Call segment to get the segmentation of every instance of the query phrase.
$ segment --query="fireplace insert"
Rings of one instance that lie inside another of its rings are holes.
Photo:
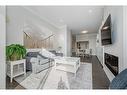
[[[115,76],[118,74],[118,57],[107,53],[105,53],[105,64],[109,69]]]

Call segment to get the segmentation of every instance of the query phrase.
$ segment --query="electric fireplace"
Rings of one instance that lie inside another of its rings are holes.
[[[105,64],[109,69],[115,76],[118,74],[118,57],[107,53],[105,53]]]

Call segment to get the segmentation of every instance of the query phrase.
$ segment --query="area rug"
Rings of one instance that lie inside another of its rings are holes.
[[[53,67],[49,74],[45,82],[45,83],[42,88],[45,89],[92,89],[92,64],[90,63],[84,63],[83,65],[82,63],[78,71],[77,70],[76,78],[73,73],[70,73],[58,70],[54,70],[56,69],[54,68]]]
[[[46,74],[48,73],[49,69],[45,69],[47,70],[42,71],[39,73],[35,74],[31,72],[27,72],[26,75],[27,76],[22,75],[15,78],[13,79],[16,81],[23,87],[27,89],[40,89],[40,87],[43,83],[43,81],[45,77]]]
[[[28,72],[25,78],[25,76],[21,76],[14,79],[20,84],[20,85],[27,89],[92,89],[92,64],[90,63],[82,63],[80,67],[77,72],[76,76],[75,77],[73,73],[66,72],[59,70],[57,70],[53,67],[43,71],[37,74],[29,73]]]

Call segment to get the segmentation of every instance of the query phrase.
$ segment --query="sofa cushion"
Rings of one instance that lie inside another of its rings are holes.
[[[55,55],[56,55],[56,51],[54,50],[49,50],[49,52],[50,52]]]
[[[113,79],[109,87],[111,89],[126,89],[127,87],[127,69],[124,70]]]
[[[44,59],[46,59],[48,58],[44,56],[41,54],[39,52],[37,57]]]
[[[40,53],[38,52],[28,52],[26,55],[26,56],[31,57],[38,57],[36,56]]]
[[[49,59],[41,59],[39,63],[41,65],[45,64],[49,62]]]
[[[38,53],[41,54],[43,56],[44,56],[48,58],[52,58],[56,56],[56,55],[46,50],[47,49],[41,49],[43,50]]]

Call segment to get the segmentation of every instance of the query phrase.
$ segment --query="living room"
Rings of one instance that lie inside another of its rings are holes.
[[[14,80],[12,76],[11,82],[9,77],[7,77],[7,89],[22,89],[26,88],[27,89],[108,89],[111,84],[113,79],[122,71],[127,68],[126,59],[127,54],[126,51],[126,27],[126,20],[127,8],[123,6],[80,6],[82,7],[76,6],[18,6],[7,6],[6,9],[6,46],[18,44],[19,45],[24,46],[27,51],[26,52],[33,56],[31,52],[41,52],[42,55],[50,58],[50,61],[44,58],[46,63],[52,63],[50,64],[45,64],[49,66],[48,68],[41,67],[41,65],[38,65],[37,68],[31,68],[35,66],[29,67],[24,67],[24,69],[31,69],[39,74],[35,74],[29,75],[32,73],[26,72],[22,72],[25,76],[17,78],[14,75]],[[110,40],[113,41],[107,45],[102,45],[102,31],[103,27],[109,16],[110,16],[111,32],[111,36]],[[105,62],[107,63],[106,56],[114,58],[114,62],[112,59],[111,63],[115,63],[115,67],[117,64],[117,72],[114,74],[110,67],[107,66]],[[60,60],[60,56],[70,58],[68,59],[64,59],[72,62],[76,61],[77,62],[76,66],[71,64],[71,69],[64,66],[60,66],[60,64],[55,63],[66,63],[63,59]],[[61,71],[55,72],[55,70],[51,72],[49,68],[53,67],[60,69],[65,70],[65,72]],[[40,78],[40,76],[46,76],[44,80],[35,81],[36,79],[32,80],[33,77]],[[34,57],[32,60],[34,64],[38,61]],[[81,53],[77,52],[77,48],[81,50]],[[55,55],[59,56],[59,58],[54,58],[54,54]],[[86,50],[92,50],[88,52],[90,53],[85,53]],[[72,72],[72,74],[66,72],[66,70]],[[53,58],[56,62],[52,61]],[[39,73],[43,71],[45,73]],[[106,82],[100,82],[104,80]],[[98,71],[102,71],[101,73]],[[77,58],[72,57],[78,57]],[[80,61],[81,58],[81,63]],[[19,62],[22,63],[24,62]],[[27,65],[29,64],[24,64]],[[74,72],[74,77],[73,75]]]

